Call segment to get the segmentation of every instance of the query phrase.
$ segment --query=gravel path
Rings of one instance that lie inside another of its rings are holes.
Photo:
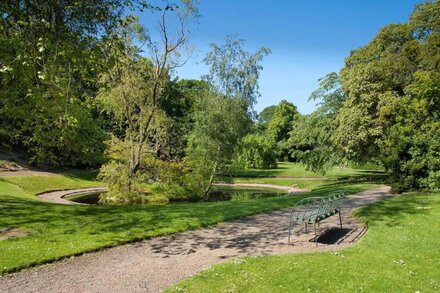
[[[318,248],[313,241],[313,231],[304,234],[300,227],[296,227],[292,246],[287,243],[287,221],[289,208],[244,218],[203,229],[175,234],[167,237],[159,237],[83,255],[0,277],[0,292],[157,292],[212,265],[226,260],[232,257],[324,251],[332,251],[353,245],[366,231],[366,227],[357,220],[349,216],[354,209],[391,196],[388,187],[381,187],[349,196],[344,203],[343,218],[344,232],[336,237],[325,237],[337,234],[342,230],[335,229],[339,224],[338,216],[333,216],[322,223],[318,231]]]
[[[236,186],[241,187],[250,187],[265,188],[269,188],[283,190],[287,191],[290,194],[295,194],[309,191],[309,190],[292,187],[288,186],[276,185],[272,184],[254,183],[215,183],[212,185],[219,186],[228,186],[232,187]]]
[[[65,199],[65,197],[82,194],[94,192],[103,192],[107,191],[107,188],[103,187],[95,187],[93,188],[87,188],[70,190],[56,191],[55,191],[44,193],[39,194],[37,197],[45,201],[53,203],[69,205],[86,205],[88,204],[80,203],[76,202]]]

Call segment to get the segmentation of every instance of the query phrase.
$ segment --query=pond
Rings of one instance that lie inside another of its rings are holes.
[[[209,201],[229,201],[244,200],[256,198],[269,197],[273,197],[286,195],[286,191],[274,189],[262,188],[254,188],[232,187],[225,187],[215,186],[210,193],[210,197]],[[77,194],[64,197],[66,199],[74,202],[86,204],[99,204],[99,197],[104,192],[97,192],[92,192]],[[181,202],[180,200],[175,202]]]
[[[266,188],[260,188],[238,187],[234,187],[214,186],[210,194],[211,201],[225,201],[244,200],[256,198],[271,197],[282,196],[286,195],[287,192],[283,190],[272,189]]]

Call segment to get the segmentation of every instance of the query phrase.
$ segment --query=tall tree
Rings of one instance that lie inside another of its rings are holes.
[[[190,142],[188,150],[189,157],[193,164],[195,172],[199,178],[205,197],[208,196],[212,183],[217,172],[223,168],[234,156],[235,149],[242,137],[248,133],[251,124],[253,112],[253,106],[259,96],[258,78],[262,67],[261,63],[264,56],[270,53],[269,49],[263,48],[252,54],[243,49],[244,42],[227,36],[225,44],[220,46],[212,44],[212,51],[207,54],[204,60],[206,65],[210,66],[210,72],[205,78],[210,85],[209,92],[197,102],[194,129],[190,137]]]
[[[267,130],[267,128],[275,113],[276,109],[276,105],[272,105],[265,108],[258,114],[257,121],[257,126],[258,130],[263,132]]]
[[[440,188],[439,172],[440,166],[438,159],[440,152],[438,141],[440,104],[438,90],[440,86],[439,68],[440,48],[439,12],[440,1],[436,0],[418,4],[408,23],[387,25],[367,46],[353,51],[347,59],[341,73],[342,88],[347,98],[337,116],[338,126],[334,134],[334,141],[341,146],[348,157],[358,161],[377,159],[381,160],[385,167],[392,172],[393,188],[398,191],[416,188]]]
[[[329,168],[341,163],[344,158],[339,146],[332,141],[332,136],[336,127],[335,118],[345,100],[345,96],[341,88],[339,78],[336,73],[330,73],[319,80],[319,87],[311,95],[309,100],[318,101],[318,107],[312,114],[299,117],[295,122],[288,141],[289,151],[294,159],[303,163],[308,169],[322,174],[326,172]]]
[[[103,107],[126,126],[126,130],[123,143],[128,149],[128,157],[125,163],[116,165],[121,171],[121,176],[119,180],[125,181],[126,189],[122,190],[115,190],[114,196],[125,196],[129,199],[139,196],[136,184],[139,179],[137,174],[140,167],[143,153],[148,151],[148,143],[158,134],[156,126],[160,126],[159,120],[164,118],[163,111],[160,107],[160,102],[165,96],[165,90],[169,77],[170,72],[181,65],[178,52],[187,42],[187,34],[185,26],[188,20],[196,12],[190,2],[185,1],[183,7],[168,5],[161,10],[161,15],[158,25],[161,42],[155,42],[144,32],[143,27],[138,24],[136,17],[129,16],[123,20],[120,27],[105,41],[104,53],[109,64],[109,71],[102,76],[102,87],[99,94]],[[174,33],[170,33],[169,17],[177,18],[179,26]],[[146,45],[150,54],[150,59],[140,57],[141,47],[137,43]],[[105,174],[111,173],[108,166],[104,166],[102,177],[108,181],[115,180],[112,176],[107,178]],[[118,188],[124,185],[113,185]]]
[[[204,60],[205,64],[210,67],[209,74],[204,77],[212,86],[213,89],[219,94],[244,101],[243,105],[247,108],[250,116],[254,115],[253,111],[253,107],[260,96],[258,82],[260,73],[263,68],[261,64],[264,57],[271,53],[270,49],[265,47],[261,48],[252,54],[243,49],[244,40],[227,35],[225,44],[219,46],[216,44],[211,44],[212,51],[208,52]]]
[[[289,155],[288,151],[287,142],[289,135],[293,128],[294,122],[298,118],[299,113],[295,105],[283,99],[277,106],[275,110],[274,114],[271,120],[268,125],[267,132],[273,141],[277,144],[278,152],[278,158],[281,160],[289,160]]]
[[[6,0],[0,2],[0,129],[0,139],[2,143],[14,147],[24,147],[32,156],[32,161],[60,165],[96,165],[102,161],[103,141],[106,137],[101,128],[101,123],[93,99],[96,93],[97,78],[102,69],[101,54],[98,46],[101,38],[109,33],[118,23],[126,10],[149,7],[142,1],[100,0],[95,1],[15,0]]]

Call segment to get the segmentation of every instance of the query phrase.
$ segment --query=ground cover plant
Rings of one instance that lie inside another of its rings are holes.
[[[279,292],[325,292],[329,291],[342,292],[437,292],[440,288],[440,267],[438,263],[440,252],[438,248],[440,244],[439,232],[440,222],[440,193],[426,194],[410,193],[357,210],[356,215],[368,224],[369,228],[367,234],[356,246],[336,252],[297,254],[276,256],[251,257],[236,259],[225,264],[220,264],[174,286],[167,291],[171,292],[269,292],[275,290]]]
[[[40,201],[34,196],[39,192],[56,189],[68,189],[76,187],[96,186],[97,181],[60,176],[42,176],[0,177],[0,207],[2,214],[0,221],[0,229],[21,229],[27,231],[27,236],[0,240],[0,272],[3,273],[85,252],[151,237],[197,228],[236,218],[290,206],[304,196],[320,196],[337,191],[355,192],[371,188],[378,185],[368,183],[332,185],[322,187],[304,195],[268,197],[253,199],[243,199],[236,201],[230,201],[199,203],[181,203],[165,205],[93,206],[70,206],[53,204]]]

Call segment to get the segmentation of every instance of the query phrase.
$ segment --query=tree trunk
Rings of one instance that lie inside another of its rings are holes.
[[[217,152],[216,159],[214,163],[208,183],[207,187],[205,189],[204,194],[204,198],[206,199],[208,198],[208,194],[212,186],[218,166],[220,158],[220,152],[221,148],[220,144],[217,148]]]

